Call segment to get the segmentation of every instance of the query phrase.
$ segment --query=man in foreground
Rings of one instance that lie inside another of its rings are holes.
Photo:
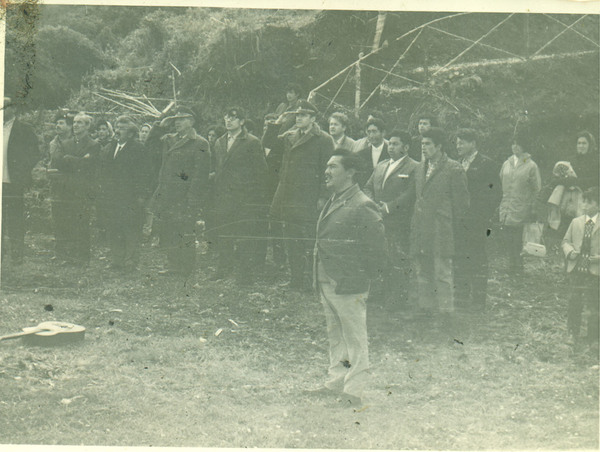
[[[320,393],[342,393],[342,400],[353,405],[361,405],[369,366],[366,321],[366,301],[368,297],[370,283],[383,269],[378,267],[386,254],[383,221],[374,202],[361,192],[355,178],[361,166],[360,158],[347,150],[336,150],[328,161],[325,176],[326,186],[333,194],[324,207],[318,220],[314,259],[314,283],[325,311],[329,341],[329,379]]]

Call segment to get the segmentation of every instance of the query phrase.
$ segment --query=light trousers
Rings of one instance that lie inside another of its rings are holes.
[[[366,317],[366,301],[368,297],[368,291],[360,294],[335,294],[336,282],[327,276],[319,265],[318,276],[321,302],[323,305],[326,319],[329,344],[329,352],[330,364],[328,372],[330,379],[326,382],[325,386],[333,390],[342,390],[346,393],[357,397],[361,397],[367,382],[369,365]]]

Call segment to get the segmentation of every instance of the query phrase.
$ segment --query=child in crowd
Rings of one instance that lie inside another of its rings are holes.
[[[599,212],[600,196],[598,187],[592,187],[583,193],[582,209],[584,214],[572,220],[562,242],[562,247],[566,260],[566,269],[569,276],[572,293],[569,303],[567,324],[569,332],[576,342],[579,338],[583,307],[587,304],[589,311],[587,326],[587,341],[598,345],[599,335],[599,305],[600,301],[599,288],[600,251]]]

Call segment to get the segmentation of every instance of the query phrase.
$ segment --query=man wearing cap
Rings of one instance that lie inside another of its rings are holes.
[[[237,257],[238,266],[236,275],[239,282],[246,283],[252,282],[264,261],[264,252],[261,259],[261,250],[265,245],[267,193],[267,165],[260,140],[245,129],[245,114],[239,107],[229,108],[224,118],[227,133],[219,138],[214,145],[215,161],[215,220],[217,232],[217,245],[218,259],[217,272],[211,279],[220,279],[232,272]]]
[[[169,273],[186,277],[190,275],[195,268],[195,223],[206,201],[210,163],[209,142],[198,134],[194,128],[195,116],[191,109],[184,107],[178,107],[173,115],[165,118],[153,128],[147,140],[147,146],[160,146],[162,151],[162,163],[159,175],[158,185],[153,196],[153,206],[161,245],[166,251],[169,269]],[[171,124],[174,128],[175,133],[167,133]]]
[[[25,189],[31,181],[31,171],[40,159],[39,142],[32,127],[16,118],[16,111],[11,98],[4,98],[4,119],[3,150],[4,154],[2,202],[2,258],[4,260],[7,240],[10,245],[10,252],[12,261],[17,264],[21,263],[23,259],[25,230],[25,224],[23,194]]]
[[[333,139],[326,133],[322,131],[316,123],[317,109],[309,101],[301,100],[296,115],[296,122],[294,127],[278,136],[280,125],[277,120],[268,124],[263,139],[263,145],[268,148],[283,146],[284,152],[280,174],[280,180],[271,205],[270,214],[273,220],[283,222],[291,276],[290,287],[296,289],[307,289],[309,285],[305,274],[312,262],[309,255],[315,235],[315,228],[318,216],[319,205],[323,205],[327,196],[324,181],[324,169],[334,147]]]

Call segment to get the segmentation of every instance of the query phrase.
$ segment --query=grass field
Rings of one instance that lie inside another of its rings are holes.
[[[163,255],[155,248],[144,246],[142,270],[128,277],[107,271],[97,253],[89,269],[53,266],[49,262],[50,237],[39,234],[28,238],[29,252],[23,267],[6,269],[6,283],[0,293],[0,334],[8,334],[49,319],[82,324],[88,329],[83,343],[51,348],[29,346],[20,339],[0,343],[0,444],[33,444],[398,449],[473,450],[496,449],[598,449],[598,352],[567,343],[566,324],[567,289],[558,261],[528,263],[524,281],[509,281],[502,271],[502,261],[494,258],[490,284],[489,309],[486,314],[458,314],[453,337],[440,332],[435,321],[416,318],[391,307],[370,303],[368,315],[372,377],[363,408],[351,408],[334,399],[314,398],[303,393],[325,381],[327,367],[325,321],[316,297],[280,289],[281,275],[269,277],[251,287],[238,287],[232,281],[208,282],[209,257],[200,258],[200,271],[188,282],[158,275]]]

